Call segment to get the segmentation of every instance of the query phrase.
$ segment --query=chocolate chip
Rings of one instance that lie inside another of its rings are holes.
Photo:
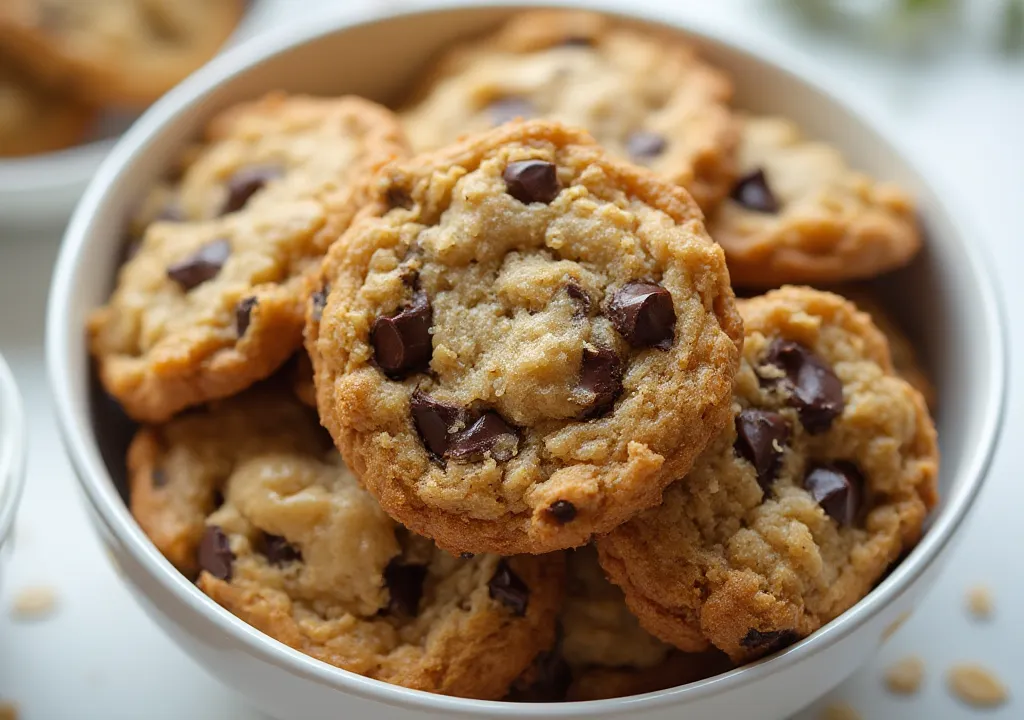
[[[532,117],[536,114],[536,109],[528,99],[518,96],[506,96],[494,100],[487,108],[494,125],[500,125],[518,118],[526,119]]]
[[[766,654],[773,653],[798,641],[800,636],[792,630],[766,631],[762,632],[752,627],[740,641],[741,646],[749,649],[762,651]]]
[[[590,297],[583,288],[574,282],[569,282],[566,286],[566,290],[567,294],[577,306],[576,316],[581,318],[589,315],[592,304]]]
[[[664,137],[656,133],[648,131],[637,131],[628,136],[626,143],[627,151],[632,159],[639,161],[649,160],[662,154],[668,145]]]
[[[419,603],[422,596],[423,586],[427,573],[427,569],[424,565],[406,564],[400,564],[399,559],[395,558],[390,561],[384,572],[384,580],[390,596],[388,609],[391,614],[413,617],[417,615]]]
[[[219,579],[225,581],[230,581],[232,576],[234,555],[231,550],[229,540],[220,527],[213,525],[206,526],[199,546],[198,555],[199,564],[202,569]]]
[[[670,347],[674,339],[676,317],[671,295],[666,289],[655,283],[638,281],[628,283],[615,293],[608,307],[609,319],[621,335],[634,347],[644,347],[651,346],[665,351]]]
[[[475,555],[471,552],[462,552],[459,556],[461,559],[466,560],[472,559]]]
[[[322,313],[326,305],[328,295],[330,291],[329,285],[326,285],[322,288],[314,292],[311,298],[312,307],[311,318],[313,322],[319,322],[322,317]]]
[[[388,376],[396,379],[426,369],[430,362],[432,354],[432,341],[430,331],[432,320],[432,309],[425,293],[419,292],[414,295],[413,302],[391,317],[378,317],[372,326],[370,338],[377,364]]]
[[[573,678],[571,668],[561,653],[557,651],[542,651],[534,660],[529,669],[513,683],[506,700],[513,702],[560,702],[565,700]]]
[[[560,524],[565,524],[572,521],[577,516],[577,510],[574,504],[566,500],[557,500],[546,509],[549,515]]]
[[[835,418],[842,414],[845,407],[842,384],[830,366],[810,349],[796,342],[778,338],[770,345],[764,359],[765,364],[777,367],[784,371],[785,377],[777,382],[790,394],[790,403],[797,408],[802,425],[812,435],[827,431]]]
[[[456,459],[466,459],[481,456],[488,452],[495,461],[502,462],[511,459],[517,452],[519,439],[518,432],[503,419],[496,411],[486,411],[474,423],[454,437],[448,451],[448,457]]]
[[[489,595],[492,599],[499,601],[511,610],[517,616],[524,616],[527,610],[529,595],[529,589],[526,585],[511,569],[506,560],[502,558],[499,562],[494,574],[488,583]]]
[[[571,35],[563,38],[561,45],[572,47],[590,47],[593,43],[593,38],[582,35]]]
[[[611,408],[622,390],[622,381],[623,369],[622,362],[617,353],[609,348],[600,347],[595,350],[585,347],[583,350],[579,383],[581,389],[593,394],[594,398],[591,402],[587,415],[591,417],[601,414]]]
[[[549,203],[555,199],[561,190],[561,185],[558,179],[556,166],[552,163],[539,160],[528,160],[508,163],[503,174],[508,193],[521,202],[527,204],[534,202]]]
[[[843,461],[814,466],[809,469],[804,478],[804,487],[828,515],[846,528],[855,524],[860,513],[864,482],[863,476],[857,467],[851,463]]]
[[[789,439],[791,429],[783,416],[774,412],[756,409],[745,409],[736,416],[735,425],[737,437],[733,447],[738,455],[752,464],[755,468],[758,483],[767,494],[777,476],[784,448]]]
[[[406,189],[396,185],[390,185],[385,192],[385,201],[390,209],[410,209],[415,205],[409,193]]]
[[[449,449],[452,428],[464,421],[464,412],[461,408],[438,401],[416,389],[411,398],[410,405],[414,424],[426,448],[437,458],[445,457]]]
[[[166,273],[168,277],[179,284],[183,289],[187,291],[215,277],[219,272],[231,254],[231,246],[228,240],[221,238],[213,241],[201,247],[190,256],[167,267]]]
[[[264,533],[262,538],[261,551],[272,565],[280,566],[292,562],[301,560],[302,556],[300,551],[283,537],[267,533]]]
[[[756,212],[771,214],[778,213],[780,205],[769,187],[766,175],[763,169],[758,169],[740,178],[734,186],[730,196],[735,201],[746,208]]]
[[[254,296],[250,296],[242,299],[237,303],[235,311],[236,327],[238,338],[244,336],[250,323],[252,310],[258,305],[258,299]]]
[[[235,212],[243,208],[251,198],[270,181],[279,177],[283,174],[283,170],[277,166],[262,165],[243,168],[236,171],[227,182],[227,195],[220,214],[224,215]]]
[[[168,478],[166,472],[162,469],[156,468],[151,471],[151,486],[154,488],[161,488],[166,486],[168,482]]]

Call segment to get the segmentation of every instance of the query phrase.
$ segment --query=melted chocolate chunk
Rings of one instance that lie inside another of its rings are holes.
[[[258,299],[254,296],[250,296],[242,299],[237,303],[235,312],[236,318],[236,330],[239,338],[245,335],[250,323],[252,310],[258,305]]]
[[[220,214],[225,215],[243,209],[250,199],[270,181],[279,177],[283,174],[283,169],[277,166],[262,165],[242,168],[235,172],[227,182],[227,195]]]
[[[167,267],[166,273],[169,278],[178,283],[186,292],[211,279],[216,277],[231,254],[231,246],[229,240],[221,238],[202,246],[190,256]]]
[[[411,412],[416,429],[429,452],[439,459],[445,457],[449,451],[450,441],[454,434],[451,431],[453,427],[464,422],[465,415],[461,408],[435,400],[417,389],[413,394],[410,402]]]
[[[547,204],[554,200],[561,190],[561,185],[558,179],[556,166],[552,163],[539,160],[528,160],[508,163],[503,175],[508,193],[521,202],[525,204],[536,202]]]
[[[574,315],[580,318],[588,316],[592,306],[592,302],[589,296],[584,289],[574,282],[569,282],[566,286],[566,293],[573,301],[577,306],[577,311]]]
[[[662,154],[667,147],[667,142],[664,137],[659,134],[648,131],[638,131],[631,134],[627,139],[626,143],[628,155],[636,161],[644,161],[652,159]]]
[[[844,461],[817,465],[810,468],[804,478],[804,487],[828,515],[843,526],[850,527],[855,524],[861,512],[864,483],[864,479],[859,469],[852,463]]]
[[[600,347],[595,350],[585,347],[583,351],[579,383],[580,388],[594,394],[587,416],[592,417],[602,414],[611,408],[622,390],[623,364],[617,353],[613,349]]]
[[[429,365],[432,354],[432,341],[430,331],[432,320],[432,309],[425,293],[417,292],[410,305],[406,306],[393,316],[377,318],[372,327],[370,337],[374,350],[374,357],[379,367],[391,378],[399,379],[411,374],[425,370]]]
[[[499,601],[513,612],[517,616],[524,616],[528,607],[529,589],[526,585],[511,569],[506,559],[499,560],[499,562],[494,574],[488,583],[489,595],[492,599]]]
[[[768,184],[767,178],[763,169],[758,169],[738,179],[731,193],[730,197],[739,204],[752,211],[768,214],[776,214],[780,208],[779,204]]]
[[[575,506],[572,502],[565,500],[557,500],[547,508],[547,513],[560,524],[566,524],[574,520],[577,514],[577,510]]]
[[[589,47],[593,45],[593,38],[582,35],[569,35],[562,40],[561,45],[571,47]]]
[[[784,448],[790,437],[790,428],[784,417],[778,413],[755,409],[745,409],[736,416],[735,425],[737,436],[734,447],[738,455],[752,464],[755,469],[758,483],[767,494],[777,476]]]
[[[762,651],[766,654],[771,654],[798,641],[800,636],[792,630],[769,631],[761,632],[752,627],[740,641],[741,646],[749,649]]]
[[[674,340],[676,317],[671,295],[667,290],[658,284],[640,281],[627,283],[615,293],[608,307],[608,316],[617,331],[634,347],[653,347],[664,350],[669,349]]]
[[[821,358],[805,346],[793,341],[777,338],[772,342],[764,359],[764,363],[782,369],[786,376],[778,382],[790,395],[790,404],[797,408],[801,423],[812,436],[827,431],[836,417],[842,414],[845,407],[842,384],[830,366]]]
[[[272,565],[279,566],[292,562],[299,561],[302,559],[301,552],[294,546],[287,541],[284,537],[267,533],[263,533],[261,548],[262,553]]]
[[[388,610],[391,614],[415,617],[418,613],[419,602],[422,596],[423,586],[427,573],[427,569],[424,565],[400,564],[399,559],[395,558],[391,560],[385,569],[384,574],[385,583],[390,595]]]
[[[161,488],[166,486],[169,480],[165,471],[159,468],[154,468],[151,473],[151,484],[153,488]]]
[[[229,539],[219,526],[210,525],[206,527],[199,546],[198,555],[199,564],[202,569],[219,579],[225,581],[230,581],[232,576],[234,556],[230,548]]]
[[[326,285],[322,288],[314,292],[311,298],[312,307],[311,318],[313,322],[319,322],[322,318],[322,314],[327,302],[327,298],[330,291],[329,285]]]
[[[455,459],[469,459],[482,456],[489,453],[494,460],[501,462],[509,460],[517,453],[519,440],[518,432],[495,411],[486,411],[471,425],[453,437],[446,456]]]
[[[573,678],[571,668],[559,651],[542,651],[534,660],[530,668],[513,683],[506,700],[513,702],[560,702],[565,700]]]
[[[536,109],[528,99],[518,96],[506,96],[494,100],[487,108],[494,125],[500,125],[518,118],[528,119],[536,115]]]

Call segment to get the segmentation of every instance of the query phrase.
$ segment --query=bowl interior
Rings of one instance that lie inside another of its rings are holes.
[[[51,304],[49,354],[58,404],[73,455],[91,498],[106,522],[123,539],[147,546],[119,497],[124,487],[124,453],[133,426],[95,386],[82,331],[88,311],[104,302],[112,285],[125,219],[180,147],[198,133],[204,120],[220,108],[276,89],[324,94],[356,93],[391,105],[402,96],[432,55],[452,40],[485,31],[513,12],[512,8],[493,7],[416,13],[340,30],[300,30],[280,33],[272,40],[244,45],[205,69],[151,109],[118,146],[94,180],[70,227],[57,272]],[[929,185],[886,140],[822,88],[742,50],[706,36],[694,37],[708,58],[733,74],[737,87],[736,106],[754,111],[785,114],[801,124],[809,135],[827,140],[843,151],[854,166],[880,177],[897,181],[917,194],[928,233],[928,248],[911,267],[877,281],[881,294],[920,348],[937,386],[941,407],[938,421],[943,461],[940,483],[943,500],[933,517],[931,531],[907,562],[889,577],[881,591],[906,581],[914,556],[934,557],[968,508],[984,473],[999,423],[1003,380],[1002,332],[993,293],[973,246],[953,222],[949,198],[942,202]],[[138,553],[154,555],[151,545]]]

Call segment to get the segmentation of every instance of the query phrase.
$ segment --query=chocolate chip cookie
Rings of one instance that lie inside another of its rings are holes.
[[[166,424],[142,428],[132,443],[128,456],[132,512],[159,549],[187,575],[198,573],[198,587],[231,612],[284,644],[337,667],[410,688],[481,699],[498,699],[538,652],[552,646],[565,568],[561,555],[500,558],[491,554],[459,559],[394,523],[345,467],[311,410],[279,390],[258,388],[209,408],[180,416]]]
[[[0,5],[0,42],[42,73],[67,77],[80,97],[94,104],[110,104],[140,108],[148,105],[212,57],[229,36],[242,17],[245,3],[241,0],[90,0],[5,0]]]
[[[727,105],[733,91],[727,77],[698,58],[693,48],[680,40],[622,26],[620,21],[587,12],[539,11],[520,14],[492,36],[459,46],[447,53],[421,83],[418,97],[403,118],[415,149],[435,149],[469,132],[478,132],[515,118],[550,118],[587,129],[611,154],[648,167],[690,191],[702,208],[709,212],[729,191],[735,176],[734,150],[738,140],[738,131]]]
[[[364,215],[332,248],[310,305],[307,338],[321,418],[355,472],[393,517],[452,552],[538,553],[579,545],[659,501],[663,487],[687,471],[695,457],[729,420],[732,382],[742,333],[720,248],[706,236],[700,212],[684,190],[634,166],[609,159],[587,134],[549,121],[515,122],[383,172],[375,212]]]
[[[81,140],[89,130],[95,115],[92,109],[45,86],[30,76],[5,56],[0,53],[0,157],[19,157],[54,151],[73,145]]]
[[[878,182],[850,168],[839,152],[826,144],[806,140],[792,122],[778,117],[751,117],[744,119],[739,156],[741,176],[708,225],[713,238],[725,249],[734,284],[766,288],[787,283],[832,283],[872,277],[909,263],[922,245],[912,198],[895,185]]]
[[[789,287],[739,303],[746,331],[742,365],[736,380],[734,419],[683,479],[666,489],[663,505],[641,514],[597,541],[601,562],[647,630],[682,649],[696,652],[713,644],[739,663],[777,650],[809,634],[856,603],[919,538],[925,516],[937,499],[938,454],[935,430],[921,395],[894,372],[885,340],[866,315],[836,295],[804,288]]]
[[[225,111],[209,124],[208,143],[189,164],[161,219],[149,225],[139,246],[120,270],[111,300],[90,318],[91,345],[104,386],[136,420],[158,422],[191,405],[230,395],[271,374],[301,346],[305,273],[316,268],[328,246],[337,239],[366,199],[376,166],[406,152],[397,119],[387,110],[360,98],[325,99],[275,95]]]

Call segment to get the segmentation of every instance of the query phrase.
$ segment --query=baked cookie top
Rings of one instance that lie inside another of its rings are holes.
[[[690,191],[702,208],[709,212],[728,192],[735,176],[734,151],[739,135],[727,105],[733,90],[727,77],[698,58],[692,46],[677,39],[626,27],[616,20],[591,13],[559,11],[534,11],[519,15],[490,37],[460,45],[445,54],[421,83],[413,105],[402,115],[412,143],[418,151],[438,148],[469,132],[478,132],[515,118],[549,118],[587,129],[611,154],[648,167]]]
[[[647,630],[682,649],[696,652],[712,644],[740,662],[772,652],[812,632],[856,603],[919,538],[925,516],[937,499],[938,454],[935,430],[921,395],[894,373],[885,340],[866,315],[838,296],[805,288],[789,287],[739,303],[746,329],[742,366],[736,380],[735,419],[682,479],[666,490],[662,506],[643,513],[597,541],[601,562]]]
[[[301,346],[303,318],[303,275],[317,266],[328,246],[341,234],[366,199],[373,172],[380,165],[405,152],[401,130],[390,111],[357,97],[330,99],[274,95],[229,109],[210,122],[206,146],[189,161],[176,191],[165,197],[165,208],[146,229],[139,246],[120,271],[109,303],[92,314],[89,325],[91,345],[105,389],[121,402],[127,413],[137,420],[158,422],[191,405],[235,393],[269,375]]]
[[[879,182],[849,167],[839,151],[824,143],[806,140],[793,122],[777,117],[748,117],[743,120],[739,154],[740,176],[728,197],[708,223],[713,238],[725,248],[733,284],[765,288],[786,283],[834,283],[871,277],[907,264],[922,246],[912,198],[896,185]]]
[[[742,333],[720,248],[706,237],[699,210],[683,190],[639,168],[610,160],[587,134],[550,122],[513,123],[383,172],[376,212],[365,215],[331,248],[310,307],[307,337],[321,417],[353,469],[394,518],[453,552],[537,553],[578,545],[659,501],[662,488],[685,469],[728,420],[731,388]]]
[[[562,556],[500,558],[491,554],[459,559],[397,525],[359,485],[319,427],[315,413],[286,394],[261,388],[160,425],[141,429],[131,445],[128,458],[132,512],[159,549],[190,578],[198,571],[198,586],[229,611],[274,638],[317,659],[366,676],[420,690],[487,699],[498,699],[538,652],[552,645],[564,574]]]
[[[42,72],[67,76],[81,97],[94,103],[141,107],[148,105],[212,57],[227,39],[241,18],[245,6],[241,0],[95,0],[5,0],[0,6],[0,41]]]

